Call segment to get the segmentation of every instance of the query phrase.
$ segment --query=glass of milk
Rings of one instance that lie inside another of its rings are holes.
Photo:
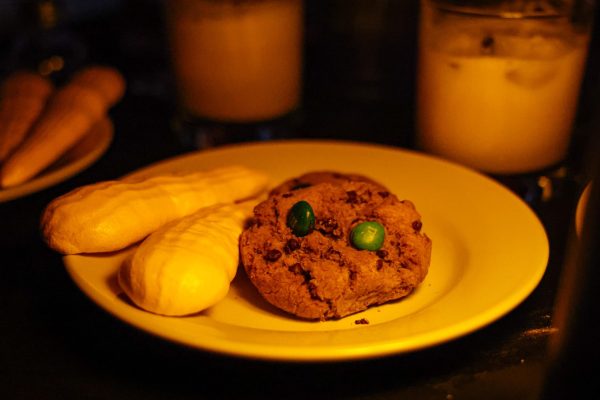
[[[417,110],[417,143],[421,149],[490,174],[505,175],[533,173],[558,166],[567,156],[588,49],[590,20],[582,17],[581,8],[574,9],[571,1],[489,1],[485,2],[422,0],[419,47]]]
[[[166,0],[166,19],[173,72],[183,119],[189,123],[218,122],[221,130],[246,125],[256,125],[281,118],[292,112],[299,106],[301,93],[303,30],[303,0]]]

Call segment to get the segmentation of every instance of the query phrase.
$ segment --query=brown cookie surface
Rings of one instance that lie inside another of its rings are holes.
[[[354,181],[363,182],[369,182],[379,187],[379,190],[388,191],[384,186],[368,177],[359,174],[351,173],[343,173],[332,171],[324,171],[312,171],[299,176],[285,181],[271,190],[270,195],[278,195],[283,193],[300,189],[322,183],[330,183],[337,184]]]
[[[363,310],[371,306],[401,298],[411,293],[427,274],[430,261],[431,241],[421,230],[420,216],[411,202],[402,201],[377,184],[364,181],[343,181],[335,183],[321,183],[273,195],[255,207],[253,223],[242,234],[240,240],[241,261],[250,280],[267,301],[279,308],[302,318],[322,320],[340,318]],[[350,242],[351,231],[356,225],[367,221],[378,221],[385,229],[385,240],[378,251],[359,250]],[[315,219],[314,230],[305,236],[297,237],[287,225],[287,217],[290,209],[301,200],[308,202],[314,211]]]

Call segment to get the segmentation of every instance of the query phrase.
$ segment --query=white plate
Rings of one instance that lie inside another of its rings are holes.
[[[285,141],[239,145],[191,154],[156,164],[137,173],[145,175],[192,168],[206,169],[233,164],[242,164],[262,170],[271,175],[275,183],[311,170],[331,169],[344,172],[358,172],[377,179],[400,197],[412,200],[422,216],[423,229],[433,241],[432,260],[429,275],[415,292],[403,300],[377,307],[336,321],[308,322],[295,319],[273,308],[259,296],[240,269],[226,298],[211,309],[190,317],[163,317],[140,310],[127,300],[116,282],[115,275],[120,264],[131,248],[114,254],[67,256],[64,260],[69,273],[80,288],[101,307],[131,325],[166,339],[203,350],[250,358],[296,361],[346,360],[375,357],[412,351],[439,344],[475,331],[508,313],[526,298],[538,284],[546,268],[549,252],[548,241],[543,227],[532,211],[517,197],[494,181],[463,167],[416,153],[388,147],[342,142],[302,141]],[[369,325],[355,324],[360,318],[367,318]]]
[[[32,179],[20,185],[4,189],[0,189],[0,203],[21,197],[41,190],[61,182],[69,178],[88,167],[94,162],[108,149],[113,137],[113,125],[109,118],[104,118],[92,127],[88,133],[74,146],[69,150],[58,160]]]

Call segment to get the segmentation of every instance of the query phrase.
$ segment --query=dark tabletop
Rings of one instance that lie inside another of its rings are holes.
[[[536,399],[545,378],[549,340],[555,333],[553,309],[572,224],[573,210],[586,173],[577,150],[572,151],[567,179],[555,187],[555,197],[531,205],[546,228],[551,247],[550,260],[541,283],[522,304],[501,319],[469,335],[435,347],[408,354],[361,361],[326,363],[287,363],[258,361],[211,354],[173,344],[124,324],[95,305],[73,283],[66,272],[60,255],[44,246],[37,225],[44,206],[54,198],[81,185],[115,178],[138,168],[166,158],[194,150],[180,142],[172,127],[175,108],[159,10],[136,13],[139,2],[132,1],[115,10],[66,27],[88,47],[84,62],[102,62],[119,68],[128,80],[126,97],[110,111],[116,134],[108,151],[92,166],[64,182],[32,194],[0,204],[0,394],[5,399],[76,399],[283,398],[422,399]],[[352,42],[344,31],[334,31],[327,23],[336,2],[308,2],[304,102],[284,137],[342,139],[381,143],[399,147],[412,147],[416,6],[392,10],[405,24],[384,24],[384,35],[361,32],[368,39]],[[593,74],[588,79],[574,143],[585,140],[594,110],[596,78]],[[376,52],[368,40],[381,44]],[[4,42],[4,50],[11,48],[11,39]],[[364,66],[365,57],[373,62]]]

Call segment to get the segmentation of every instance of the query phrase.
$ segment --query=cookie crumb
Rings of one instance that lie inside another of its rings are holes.
[[[265,259],[266,260],[272,262],[277,261],[282,255],[282,254],[279,250],[275,249],[270,249],[272,250],[268,250],[264,257]]]
[[[355,324],[358,325],[370,324],[369,323],[369,322],[366,318],[362,318],[362,319],[355,320]]]

